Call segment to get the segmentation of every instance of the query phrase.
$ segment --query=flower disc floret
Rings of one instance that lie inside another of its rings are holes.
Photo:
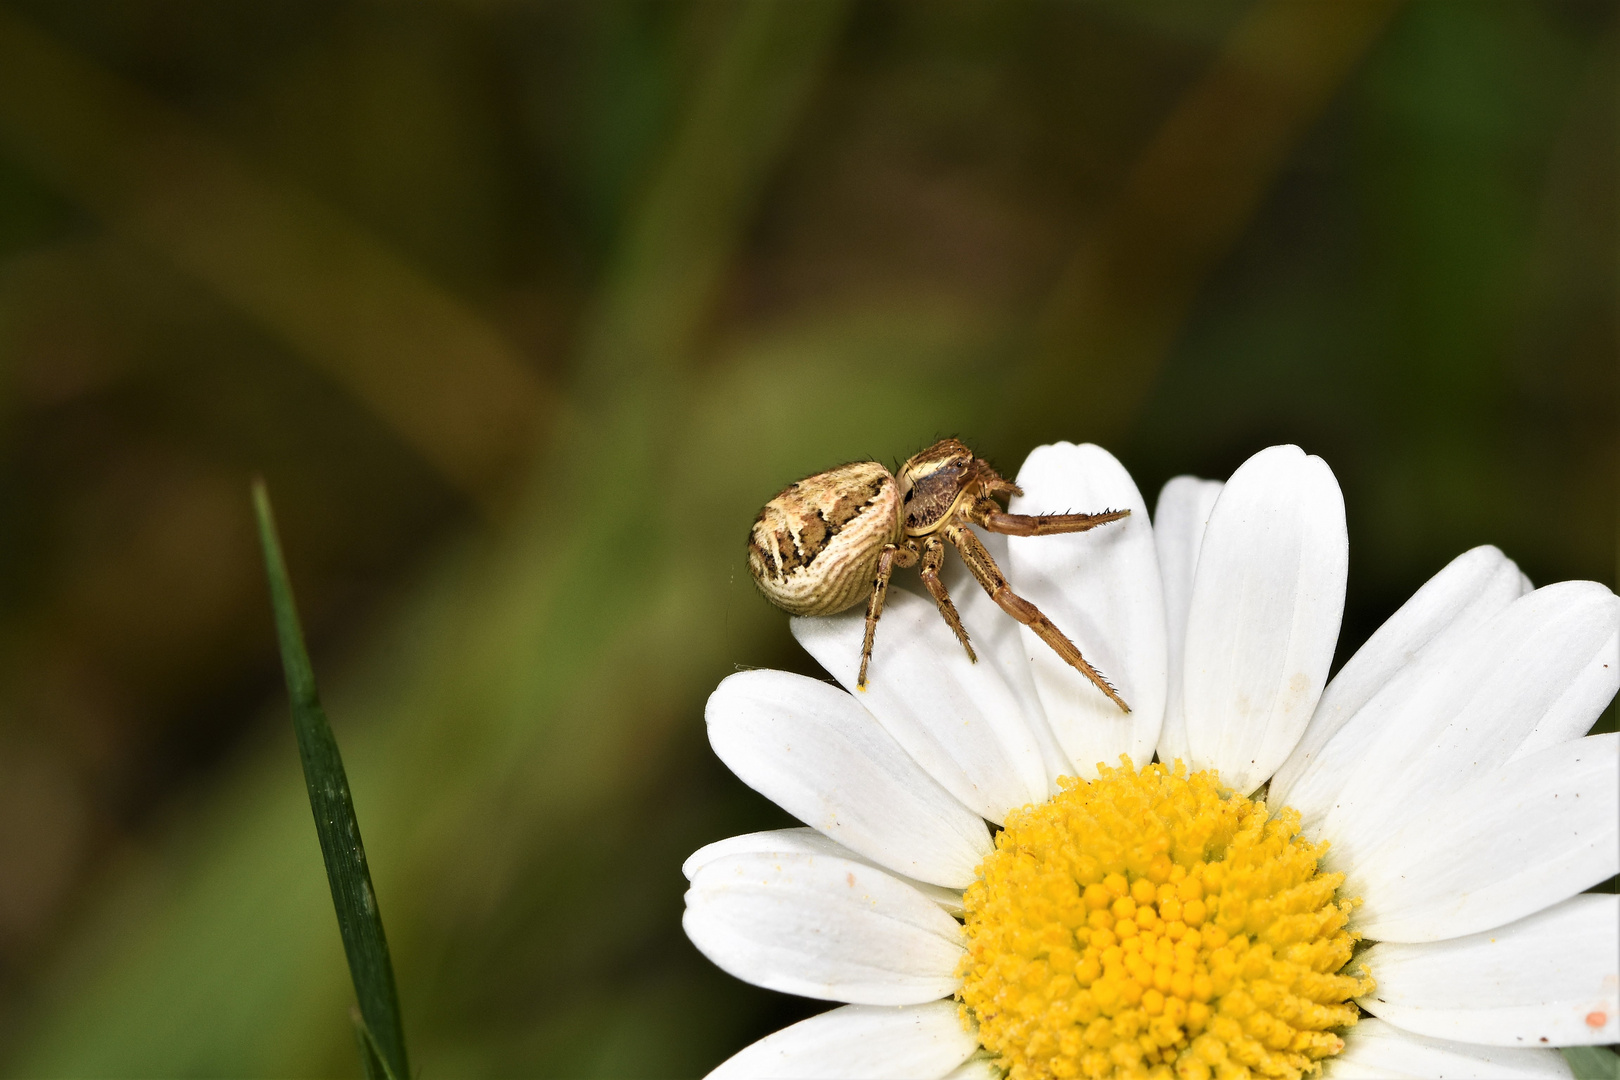
[[[1344,876],[1317,871],[1324,847],[1299,835],[1299,815],[1290,808],[1271,818],[1263,804],[1221,789],[1216,774],[1154,764],[1138,771],[1125,759],[1090,782],[1065,778],[1056,798],[1012,813],[964,899],[967,952],[959,968],[961,1013],[1012,1080],[1058,1077],[1297,1078],[1320,1070],[1320,1061],[1344,1049],[1338,1031],[1355,1024],[1359,1012],[1351,999],[1374,988],[1366,972],[1344,973],[1359,935],[1345,929],[1354,901],[1335,896]]]

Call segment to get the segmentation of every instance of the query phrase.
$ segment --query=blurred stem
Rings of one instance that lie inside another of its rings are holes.
[[[673,560],[670,480],[678,463],[674,451],[688,418],[677,376],[687,367],[771,171],[787,142],[844,16],[844,3],[819,1],[799,4],[732,3],[691,100],[628,222],[590,324],[582,331],[574,400],[578,410],[562,421],[534,474],[536,485],[511,549],[530,568],[536,551],[547,551],[525,619],[538,619],[523,635],[542,660],[535,672],[552,688],[573,685],[564,674],[592,664],[607,644],[595,627],[617,633],[621,624],[614,615],[646,604]],[[520,698],[523,708],[512,716],[530,732],[540,703]],[[501,572],[527,576],[519,567],[504,567]]]
[[[1176,104],[1140,157],[1105,217],[1090,230],[1054,289],[1038,327],[1032,359],[1001,417],[998,450],[1016,461],[1034,444],[1074,436],[1104,443],[1119,436],[1134,415],[1208,276],[1236,245],[1291,152],[1399,9],[1402,0],[1359,0],[1353,3],[1302,4],[1292,0],[1259,0],[1233,31],[1209,70]]]
[[[844,0],[812,0],[793,4],[731,3],[719,42],[704,64],[704,74],[621,237],[616,259],[582,343],[576,392],[599,405],[655,371],[669,371],[687,357],[705,322],[770,171],[780,155],[822,67],[832,38],[844,20]]]
[[[362,1059],[369,1080],[394,1080],[410,1077],[393,969],[342,758],[320,702],[266,488],[259,480],[252,493],[294,727],[311,809],[358,1005],[356,1024],[362,1038]]]

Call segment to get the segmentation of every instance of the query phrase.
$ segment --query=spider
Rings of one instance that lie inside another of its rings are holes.
[[[1130,510],[1108,510],[1094,514],[1021,515],[1005,512],[996,499],[1022,493],[957,439],[944,439],[908,459],[894,476],[878,462],[855,462],[797,481],[767,503],[752,526],[748,548],[749,568],[762,593],[775,605],[795,615],[824,615],[844,611],[867,595],[865,630],[857,687],[864,691],[873,643],[893,569],[919,565],[922,581],[972,662],[978,659],[940,575],[948,542],[955,547],[974,577],[999,607],[1031,630],[1128,714],[1130,708],[1111,684],[1035,605],[1013,592],[996,562],[968,525],[1011,536],[1038,536],[1085,531],[1127,517]]]

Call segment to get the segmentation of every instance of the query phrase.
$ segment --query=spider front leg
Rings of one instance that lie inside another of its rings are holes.
[[[976,656],[956,608],[939,576],[945,555],[944,541],[936,534],[924,541],[921,563],[920,575],[925,586],[933,598],[941,614],[967,652],[970,662],[976,663]]]
[[[918,555],[913,541],[908,539],[899,544],[886,544],[880,555],[866,615],[864,638],[857,684],[858,689],[864,690],[867,682],[867,671],[874,641],[876,625],[881,615],[892,571],[896,566],[909,567],[916,564]]]
[[[1131,510],[1116,511],[1112,510],[1092,514],[1026,515],[1004,512],[992,498],[982,498],[975,503],[968,514],[970,520],[992,532],[1015,536],[1036,536],[1081,532],[1130,516]]]
[[[1101,673],[1086,661],[1076,646],[1033,604],[1013,592],[989,552],[971,530],[961,525],[950,525],[944,531],[946,536],[957,548],[970,571],[998,606],[1021,623],[1029,627],[1063,659],[1083,675],[1125,712],[1130,713],[1130,707]]]

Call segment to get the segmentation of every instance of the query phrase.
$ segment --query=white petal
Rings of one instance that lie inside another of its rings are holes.
[[[1574,740],[1508,763],[1448,796],[1432,812],[1416,818],[1355,863],[1343,887],[1346,894],[1364,898],[1352,924],[1368,938],[1383,941],[1434,941],[1500,926],[1534,913],[1620,872],[1620,733]]]
[[[1003,1080],[1003,1073],[993,1065],[989,1055],[979,1055],[965,1062],[946,1076],[942,1080]]]
[[[1045,715],[1077,776],[1095,777],[1097,763],[1116,764],[1120,754],[1128,754],[1137,765],[1147,764],[1157,743],[1164,712],[1167,665],[1163,600],[1152,527],[1143,498],[1127,471],[1111,454],[1097,446],[1060,443],[1039,447],[1028,456],[1016,479],[1025,494],[1013,498],[1009,507],[1015,513],[1040,514],[1130,509],[1131,517],[1083,533],[1009,538],[1008,580],[1014,590],[1036,605],[1112,683],[1133,710],[1128,716],[1028,629],[1021,631]]]
[[[1388,682],[1419,657],[1472,631],[1521,595],[1523,576],[1515,564],[1494,547],[1485,545],[1463,553],[1434,575],[1393,615],[1366,642],[1329,683],[1299,744],[1272,779],[1267,799],[1273,806],[1292,805],[1288,793],[1329,740]],[[1331,780],[1331,773],[1312,778],[1319,784]]]
[[[1324,864],[1333,869],[1347,869],[1397,828],[1431,810],[1443,798],[1507,762],[1549,711],[1566,709],[1569,695],[1620,625],[1620,602],[1605,587],[1591,582],[1565,582],[1545,587],[1518,599],[1452,647],[1438,650],[1413,664],[1410,678],[1397,679],[1358,713],[1325,748],[1318,768],[1343,757],[1335,752],[1340,738],[1359,743],[1354,762],[1343,770],[1342,787],[1315,833],[1332,842]]]
[[[959,1022],[955,1001],[945,1000],[897,1008],[865,1005],[847,1005],[810,1018],[776,1032],[742,1050],[709,1074],[708,1080],[942,1080],[977,1051],[976,1037]]]
[[[1158,747],[1161,761],[1189,760],[1182,690],[1186,625],[1197,561],[1208,520],[1224,484],[1181,475],[1167,482],[1159,496],[1152,521],[1165,599],[1168,674],[1165,716]]]
[[[1048,775],[1047,796],[1057,793],[1057,779],[1075,772],[1050,727],[1034,681],[1034,654],[1027,646],[1019,623],[996,605],[968,571],[962,559],[948,559],[944,576],[981,663],[988,663],[998,671],[1019,702],[1019,712],[1035,739]],[[1008,537],[973,528],[999,566],[1005,569],[1012,565],[1008,551]]]
[[[969,809],[999,824],[1010,809],[1046,799],[1047,778],[1038,747],[1019,711],[1016,697],[992,665],[971,663],[932,602],[900,589],[891,589],[876,634],[866,690],[856,691],[864,627],[864,609],[829,617],[792,619],[791,628],[798,642],[863,704],[921,767]]]
[[[1580,736],[1589,731],[1620,685],[1620,634],[1616,634],[1598,650],[1585,669],[1575,678],[1567,691],[1536,724],[1530,734],[1515,752],[1515,756],[1523,756]]]
[[[879,870],[886,868],[853,852],[818,832],[808,828],[789,828],[733,836],[703,846],[686,859],[682,866],[683,875],[690,882],[702,866],[728,856],[747,853],[820,855],[860,862]],[[962,890],[948,888],[917,880],[888,871],[894,876],[931,900],[953,916],[960,916],[964,911]]]
[[[682,874],[690,882],[701,868],[722,858],[744,853],[822,855],[866,861],[836,842],[807,827],[799,827],[736,835],[707,844],[693,852],[682,864]]]
[[[1371,995],[1357,1000],[1368,1011],[1407,1030],[1431,1036],[1499,1046],[1562,1046],[1613,1043],[1620,1038],[1620,895],[1583,893],[1526,919],[1492,931],[1444,941],[1418,944],[1378,943],[1361,956],[1378,985]]]
[[[954,971],[963,951],[960,926],[925,897],[888,874],[855,860],[805,854],[738,854],[711,861],[697,870],[687,893],[683,925],[690,939],[712,962],[734,976],[763,987],[813,998],[877,1005],[918,1004],[950,995],[959,984]]]
[[[1333,474],[1324,461],[1290,445],[1262,450],[1238,468],[1224,488],[1210,516],[1199,556],[1188,617],[1183,688],[1190,768],[1218,768],[1222,782],[1240,793],[1251,792],[1271,775],[1296,745],[1321,695],[1339,631],[1346,584],[1348,548],[1343,499]]]
[[[977,867],[993,848],[984,820],[963,806],[925,772],[857,701],[840,689],[800,675],[759,669],[728,676],[709,698],[705,712],[710,740],[715,753],[739,778],[802,821],[859,854],[906,876],[961,889],[973,881]]]
[[[1373,1017],[1365,1017],[1343,1034],[1347,1045],[1341,1054],[1325,1060],[1322,1076],[1328,1080],[1481,1080],[1566,1080],[1574,1075],[1563,1055],[1556,1050],[1495,1047],[1449,1041],[1411,1033]]]

